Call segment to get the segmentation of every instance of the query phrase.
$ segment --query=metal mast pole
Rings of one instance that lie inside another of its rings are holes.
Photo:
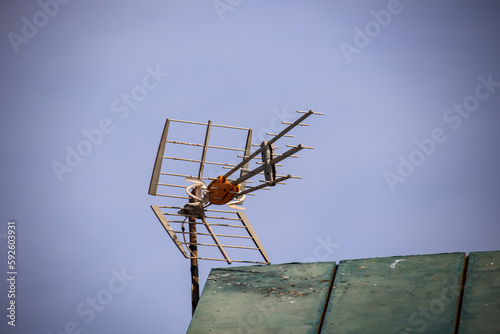
[[[199,281],[198,258],[197,242],[196,225],[196,218],[192,216],[189,219],[189,238],[190,242],[189,246],[191,259],[190,258],[191,285],[192,307],[192,314],[194,315],[195,310],[197,306],[199,299]],[[201,191],[200,187],[195,187],[193,190],[193,194],[198,197],[201,196]],[[190,199],[190,202],[198,202],[194,199]]]
[[[189,227],[190,243],[189,247],[191,254],[191,266],[190,268],[191,274],[192,315],[193,313],[193,316],[200,297],[199,286],[198,256],[197,244],[196,217],[191,216],[189,219]],[[198,176],[198,180],[202,180],[203,171],[207,152],[210,133],[212,125],[212,121],[210,119],[207,124],[207,128],[204,143]],[[201,187],[197,185],[193,190],[194,197],[200,198],[202,195]],[[190,198],[190,202],[197,203],[202,209],[203,203],[194,199]]]

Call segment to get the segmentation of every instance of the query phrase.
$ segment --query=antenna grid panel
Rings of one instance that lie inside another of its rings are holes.
[[[159,206],[153,205],[152,208],[158,218],[171,238],[185,258],[195,258],[205,260],[225,261],[230,264],[233,262],[238,262],[258,264],[270,264],[270,261],[261,244],[253,228],[244,213],[236,211],[206,209],[207,216],[203,217],[201,221],[196,224],[205,228],[200,232],[196,232],[198,249],[203,248],[214,248],[219,250],[221,255],[213,257],[199,256],[195,256],[189,248],[190,242],[186,240],[192,233],[185,230],[183,226],[186,222],[180,219],[183,215],[169,211],[183,208],[172,206]],[[254,251],[253,258],[259,255],[265,260],[242,260],[234,258],[240,254],[236,250],[244,250],[247,256],[249,251]]]

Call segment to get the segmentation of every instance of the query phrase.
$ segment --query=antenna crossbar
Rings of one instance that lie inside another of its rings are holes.
[[[166,197],[173,198],[184,199],[188,199],[189,201],[189,197],[185,196],[170,195],[166,194],[156,194],[156,196]]]
[[[167,186],[172,187],[185,188],[185,186],[183,185],[167,184],[163,183],[158,183],[159,186]]]
[[[205,145],[203,144],[193,143],[176,141],[170,140],[165,141],[168,143],[183,145],[201,147],[205,147]],[[207,148],[221,149],[226,150],[237,151],[242,152],[246,151],[243,149],[235,148],[219,146],[210,145],[206,145]]]
[[[244,263],[259,264],[269,264],[271,263],[259,261],[240,260],[232,260],[232,262]],[[215,258],[201,257],[197,257],[197,259],[205,260],[222,261],[226,261],[225,259]],[[193,257],[189,257],[187,258],[191,258]]]
[[[217,223],[209,223],[209,225],[214,226],[226,227],[237,228],[245,228],[244,226],[240,225],[229,224]],[[185,221],[175,220],[169,220],[170,223],[178,223],[183,224],[181,223],[186,223]],[[200,222],[196,221],[198,222],[193,222],[193,224],[200,225],[204,225],[204,223],[202,222]]]
[[[252,239],[251,237],[247,236],[234,235],[218,234],[214,234],[215,236],[220,237],[228,237],[235,238],[248,239]],[[197,235],[207,236],[211,236],[211,233],[197,232],[196,231]],[[175,233],[184,234],[192,234],[195,232],[178,231],[174,231]]]
[[[193,243],[195,244],[188,242],[181,242],[181,244],[190,244],[198,246],[217,247],[218,247],[223,250],[223,248],[234,248],[243,249],[258,250],[258,248],[256,247],[239,246],[235,245],[220,245],[220,248],[218,244],[198,243]],[[231,260],[227,259],[226,260],[230,265]]]
[[[207,216],[206,217],[206,218],[211,219],[215,219],[230,220],[238,221],[240,220],[239,218],[223,217]]]
[[[194,159],[182,158],[166,156],[163,156],[164,159],[167,159],[181,161],[192,162],[208,164],[224,166],[228,166],[232,167],[236,165],[226,163],[212,162]]]
[[[170,121],[175,122],[193,124],[208,126],[208,123],[199,122],[182,120],[172,119],[170,119]],[[243,130],[249,130],[249,128],[248,128],[233,126],[224,125],[212,124],[212,126],[217,127],[232,129]]]
[[[238,225],[229,224],[217,223],[210,223],[211,226],[229,227],[238,228],[244,228],[244,226]],[[199,224],[204,224],[202,223],[196,223]]]

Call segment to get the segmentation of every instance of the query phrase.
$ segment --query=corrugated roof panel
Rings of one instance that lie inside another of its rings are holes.
[[[206,283],[199,303],[188,330],[188,334],[225,333],[231,334],[244,333],[316,333],[318,328],[335,266],[335,262],[324,262],[320,263],[296,263],[276,265],[252,266],[229,268],[217,268],[212,270]]]
[[[440,254],[363,259],[341,261],[338,267],[327,311],[322,333],[410,333],[414,332],[437,333],[454,333],[462,273],[465,261],[465,253]]]
[[[500,251],[494,252],[476,252],[470,253],[468,269],[463,301],[459,333],[500,333]]]

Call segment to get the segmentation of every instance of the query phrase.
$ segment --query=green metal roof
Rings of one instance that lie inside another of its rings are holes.
[[[189,334],[224,333],[232,334],[239,333],[315,333],[320,323],[335,265],[334,261],[321,263],[297,263],[277,265],[268,265],[213,269],[210,273],[188,331]]]
[[[465,262],[465,253],[442,254],[347,260],[339,263],[330,300],[328,306],[322,333],[423,333],[453,333],[459,297],[461,278]]]
[[[188,334],[203,333],[396,333],[500,333],[500,251],[494,252],[473,252],[468,257],[463,253],[452,253],[344,260],[336,266],[334,262],[312,263],[296,263],[276,265],[250,266],[212,269],[199,303],[188,330]]]
[[[459,333],[479,333],[483,334],[490,333],[500,333],[500,251],[498,252],[475,252],[470,254],[461,315],[460,328]]]

